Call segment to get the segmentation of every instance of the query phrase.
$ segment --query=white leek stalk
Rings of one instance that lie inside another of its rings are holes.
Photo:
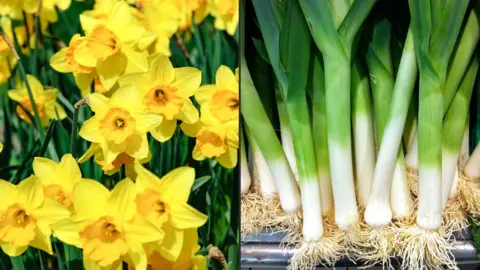
[[[247,160],[245,147],[245,143],[244,139],[243,132],[240,132],[240,140],[241,140],[240,144],[241,150],[240,148],[241,160],[241,194],[246,194],[249,190],[251,183],[251,177]]]
[[[268,165],[268,163],[265,159],[248,126],[245,127],[248,141],[251,149],[254,171],[254,178],[255,176],[259,179],[254,179],[259,182],[260,188],[260,192],[263,197],[271,197],[277,194],[277,190],[274,179],[273,180],[273,175]]]
[[[464,173],[469,177],[476,178],[480,178],[480,143],[478,143],[475,149],[468,160],[464,168]]]
[[[366,206],[368,200],[373,179],[375,164],[375,141],[374,128],[370,90],[368,79],[368,74],[358,57],[353,63],[352,72],[352,118],[354,153],[355,175],[358,204],[362,206]]]

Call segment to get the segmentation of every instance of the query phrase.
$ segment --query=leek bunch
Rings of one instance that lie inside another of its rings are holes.
[[[391,2],[370,0],[284,0],[250,0],[245,5],[246,21],[252,21],[252,28],[245,27],[241,77],[241,111],[246,129],[249,166],[256,168],[250,188],[243,196],[242,204],[262,206],[241,214],[255,221],[255,229],[243,227],[244,233],[262,229],[287,230],[285,242],[298,250],[291,260],[291,268],[307,269],[321,263],[333,264],[344,255],[352,255],[368,264],[380,263],[389,266],[393,257],[402,257],[402,267],[412,269],[456,268],[449,249],[452,233],[468,226],[467,217],[480,217],[480,182],[479,114],[476,81],[479,63],[478,55],[475,51],[480,38],[479,1],[417,0]],[[266,73],[250,60],[259,56],[269,68],[269,75],[252,78],[251,74]],[[279,203],[272,205],[271,194],[278,198]],[[258,33],[252,30],[257,25]]]

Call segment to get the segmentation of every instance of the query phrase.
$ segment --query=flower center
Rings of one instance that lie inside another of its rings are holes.
[[[53,199],[62,204],[67,208],[71,206],[72,204],[72,200],[71,196],[65,194],[61,186],[54,184],[52,185],[48,185],[43,188],[45,196]]]
[[[210,103],[210,111],[221,123],[225,123],[229,121],[238,119],[239,113],[239,105],[238,94],[232,91],[226,90],[220,90],[215,93],[212,97],[212,101]]]
[[[115,223],[113,218],[108,216],[104,216],[90,224],[80,231],[79,235],[82,241],[84,253],[92,260],[98,262],[100,266],[105,266],[110,265],[121,257],[128,253],[129,247],[127,243],[123,231]]]
[[[127,110],[120,108],[111,108],[107,113],[103,119],[99,121],[100,130],[102,134],[108,141],[112,141],[118,144],[122,143],[124,141],[135,132],[136,122],[135,120]]]
[[[16,110],[19,117],[28,123],[31,123],[31,120],[27,112],[19,105]],[[29,112],[31,116],[34,116],[33,108],[31,105],[29,98],[25,98],[20,104]],[[40,118],[44,117],[45,116],[45,112],[44,108],[43,103],[38,102],[34,102],[37,109]]]
[[[107,57],[115,54],[120,51],[120,46],[121,48],[120,42],[118,38],[115,33],[110,30],[102,25],[97,25],[89,34],[87,38],[88,45],[97,58],[103,59]]]
[[[206,128],[202,128],[197,135],[196,139],[196,146],[202,154],[206,157],[217,157],[226,152],[227,147],[225,143],[225,136],[222,134],[213,130]]]
[[[27,214],[26,210],[19,203],[9,206],[5,212],[0,212],[0,241],[11,243],[18,246],[24,246],[28,245],[34,239],[35,235],[36,225],[36,221],[34,217]]]
[[[137,209],[138,213],[146,217],[151,219],[156,225],[160,226],[168,220],[168,205],[165,204],[161,197],[160,193],[152,189],[147,189],[137,195],[136,200]]]
[[[153,113],[160,114],[168,120],[172,120],[182,107],[184,103],[181,97],[177,95],[177,89],[173,87],[169,86],[158,86],[153,88],[145,95],[144,99],[144,103],[147,109]]]

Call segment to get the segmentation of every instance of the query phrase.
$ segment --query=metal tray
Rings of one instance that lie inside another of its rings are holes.
[[[294,248],[281,248],[280,243],[285,235],[283,232],[274,232],[262,231],[261,233],[245,237],[242,238],[241,251],[241,259],[242,269],[249,269],[244,267],[278,266],[284,266],[288,265],[288,260],[293,256],[296,251]],[[475,263],[477,252],[472,243],[471,230],[466,230],[454,235],[455,239],[457,240],[452,251],[457,263]],[[337,262],[336,266],[340,267],[355,266],[353,262],[346,258]]]

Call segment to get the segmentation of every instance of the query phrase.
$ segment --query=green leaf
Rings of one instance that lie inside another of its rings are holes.
[[[205,184],[211,179],[211,176],[204,176],[195,180],[192,186],[191,191],[194,192],[196,191]]]

